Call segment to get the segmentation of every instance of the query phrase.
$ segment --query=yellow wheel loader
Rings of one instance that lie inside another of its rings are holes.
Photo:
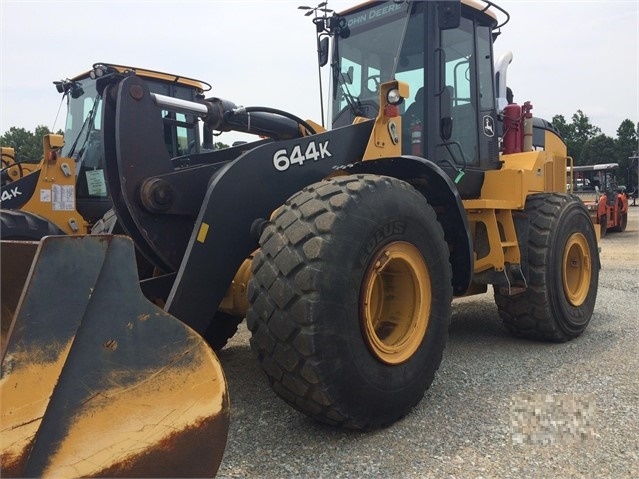
[[[107,235],[44,239],[38,259],[59,265],[43,245],[55,240],[93,250],[110,241],[132,246],[160,272],[138,283],[131,258],[105,252],[103,261],[113,269],[104,284],[89,282],[90,294],[70,296],[91,299],[84,311],[71,348],[82,348],[86,336],[94,338],[92,353],[109,354],[138,327],[149,328],[135,338],[156,341],[152,324],[132,318],[161,317],[166,324],[202,334],[229,318],[247,319],[252,348],[274,391],[294,408],[323,423],[362,430],[384,427],[405,416],[422,399],[442,360],[454,298],[482,293],[493,287],[496,307],[506,327],[518,336],[562,343],[583,333],[592,318],[598,287],[599,261],[596,231],[581,200],[566,192],[566,146],[551,124],[532,116],[532,104],[514,105],[506,101],[508,55],[494,59],[493,42],[509,15],[490,1],[465,0],[461,2],[368,2],[337,14],[325,8],[313,9],[320,65],[330,64],[329,129],[273,107],[243,107],[217,96],[194,102],[180,101],[152,91],[146,80],[133,72],[113,72],[99,77],[95,86],[103,99],[101,122],[103,169],[117,219],[130,240]],[[252,132],[263,139],[236,147],[172,158],[163,144],[164,111],[198,116],[210,130]],[[7,349],[24,344],[19,336],[34,328],[17,326],[28,295],[34,291],[38,272],[33,266],[19,305]],[[158,321],[157,343],[172,349]],[[84,323],[94,324],[101,329],[84,333]],[[74,415],[77,402],[59,409]],[[65,461],[79,456],[69,446]],[[43,314],[35,311],[24,318],[34,321]],[[28,473],[52,470],[33,466]],[[139,315],[136,306],[154,311]],[[134,289],[135,300],[123,295]]]
[[[111,206],[102,168],[101,119],[102,98],[96,89],[97,76],[111,72],[135,71],[137,75],[147,80],[151,90],[173,98],[194,101],[203,97],[204,92],[212,88],[207,83],[177,75],[121,65],[99,63],[89,71],[68,79],[54,82],[58,91],[66,98],[67,112],[64,136],[52,134],[43,137],[43,157],[39,164],[34,164],[14,161],[13,148],[2,148],[3,183],[0,192],[0,238],[4,240],[38,240],[46,235],[65,234],[88,234],[96,222],[100,221]],[[173,157],[200,151],[202,147],[196,118],[167,111],[164,115],[164,141],[167,149]]]
[[[100,126],[102,98],[96,89],[97,75],[134,70],[155,91],[173,98],[194,101],[211,86],[188,78],[154,71],[101,63],[85,74],[55,84],[67,100],[66,144],[61,135],[46,135],[43,140],[43,160],[37,165],[14,162],[13,148],[2,148],[3,171],[1,220],[2,378],[0,385],[2,437],[2,475],[35,477],[146,476],[151,477],[212,476],[219,466],[226,441],[229,408],[226,383],[218,360],[201,337],[145,300],[137,287],[118,291],[119,280],[133,273],[130,284],[136,284],[145,264],[126,237],[101,239],[48,237],[40,244],[34,242],[48,235],[87,234],[95,224],[108,224],[109,231],[118,231],[112,215],[102,216],[112,207],[103,175]],[[203,151],[194,117],[163,111],[163,137],[166,150],[173,156]],[[115,314],[109,307],[104,317],[84,317],[87,308],[104,308],[104,302],[122,303],[124,308]],[[114,266],[112,256],[116,255],[126,264]],[[100,298],[100,291],[108,292],[110,299]],[[109,326],[108,339],[100,328]],[[104,288],[105,281],[116,282]]]

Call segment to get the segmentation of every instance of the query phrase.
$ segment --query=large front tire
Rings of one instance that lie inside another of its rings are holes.
[[[253,259],[253,278],[249,284],[248,326],[252,333],[251,344],[275,392],[292,406],[321,422],[357,429],[371,429],[389,425],[408,413],[422,398],[441,362],[451,313],[452,290],[449,251],[435,213],[424,197],[408,184],[392,178],[369,175],[338,177],[309,186],[289,199],[279,210],[262,235],[260,252]]]
[[[0,213],[0,239],[5,240],[40,241],[44,236],[55,235],[65,235],[66,233],[53,223],[45,218],[29,212],[18,210],[2,210]]]
[[[501,295],[495,287],[495,301],[505,326],[516,335],[533,339],[564,342],[580,335],[587,328],[593,313],[597,294],[600,263],[595,231],[587,209],[577,197],[560,194],[540,194],[529,197],[524,210],[529,220],[528,250],[528,287],[525,292],[514,296]]]

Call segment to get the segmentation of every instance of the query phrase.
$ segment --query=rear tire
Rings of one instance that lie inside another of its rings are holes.
[[[575,338],[585,330],[592,316],[596,299],[600,264],[595,232],[592,221],[583,203],[573,195],[551,194],[538,194],[528,198],[525,208],[529,221],[528,260],[528,288],[524,293],[514,296],[501,295],[495,287],[495,301],[504,324],[515,335],[533,339],[562,342]]]
[[[252,333],[251,345],[275,392],[293,407],[321,422],[356,429],[373,429],[391,424],[409,412],[422,398],[441,362],[451,313],[452,292],[449,253],[442,229],[433,210],[424,197],[408,184],[393,178],[362,175],[338,177],[309,186],[289,199],[279,210],[260,238],[261,249],[253,261],[253,277],[249,285],[248,327]]]
[[[40,216],[28,212],[17,210],[0,210],[0,240],[40,241],[44,236],[55,235],[66,235],[66,233],[57,226],[46,219]]]

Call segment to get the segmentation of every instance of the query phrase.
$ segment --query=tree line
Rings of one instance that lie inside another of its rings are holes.
[[[41,125],[36,127],[34,131],[29,131],[23,128],[12,127],[0,137],[0,146],[5,147],[11,147],[14,149],[15,159],[16,162],[23,162],[34,163],[39,162],[42,157],[43,151],[43,139],[44,135],[52,133],[47,126]],[[63,134],[62,130],[58,130],[56,134]]]
[[[552,119],[553,126],[558,129],[567,145],[567,154],[572,157],[575,165],[590,165],[606,163],[618,163],[619,167],[617,171],[617,184],[626,186],[630,191],[638,186],[637,169],[639,142],[639,123],[635,124],[631,119],[624,119],[617,129],[615,139],[602,133],[600,128],[592,124],[587,116],[579,109],[572,117],[569,124],[562,115],[555,115]]]
[[[13,148],[16,162],[38,163],[42,157],[43,145],[42,143],[44,135],[52,133],[47,126],[41,125],[36,127],[34,131],[29,131],[23,128],[13,127],[9,128],[0,138],[0,146]],[[230,146],[222,142],[215,142],[215,148],[218,149],[228,148]],[[62,130],[57,130],[56,134],[63,134]]]
[[[639,147],[639,123],[635,124],[631,119],[624,120],[617,129],[617,138],[612,138],[602,133],[600,128],[592,124],[586,114],[579,110],[572,116],[570,124],[562,115],[555,115],[552,119],[552,124],[559,131],[567,145],[567,154],[573,158],[574,166],[607,163],[618,163],[617,180],[618,184],[624,185],[631,190],[638,186],[637,169],[637,154]],[[13,147],[15,151],[15,161],[38,162],[42,154],[42,137],[46,134],[52,133],[46,126],[40,125],[32,132],[22,128],[12,127],[0,137],[0,146]],[[229,146],[219,141],[215,146],[219,149]]]

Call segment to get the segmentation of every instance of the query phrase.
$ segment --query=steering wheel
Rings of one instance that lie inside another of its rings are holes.
[[[355,116],[350,106],[343,107],[338,114],[334,116],[332,127],[335,128],[351,124]],[[373,119],[377,117],[379,110],[379,106],[376,101],[368,100],[364,100],[359,102],[362,112],[366,118]]]
[[[370,91],[374,93],[378,93],[380,88],[381,82],[381,75],[377,74],[376,75],[372,75],[366,78],[366,88]],[[369,89],[369,85],[371,81],[374,82],[374,89]]]
[[[22,165],[18,162],[11,163],[7,160],[2,159],[2,169],[0,170],[1,176],[1,182],[2,186],[4,186],[12,181],[22,178],[24,175]],[[18,178],[12,178],[10,174],[9,175],[9,170],[18,167]]]

